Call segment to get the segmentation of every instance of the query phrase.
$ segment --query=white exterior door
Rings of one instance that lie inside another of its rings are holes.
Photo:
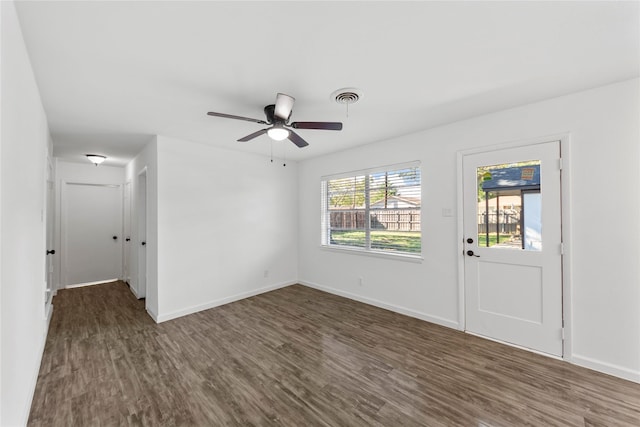
[[[563,349],[562,330],[562,290],[560,141],[471,154],[463,156],[463,190],[465,314],[468,332],[553,355],[562,356]]]
[[[63,216],[62,230],[63,240],[62,254],[63,266],[63,285],[67,286],[81,284],[117,280],[122,277],[122,190],[120,185],[104,185],[64,182],[62,190]]]

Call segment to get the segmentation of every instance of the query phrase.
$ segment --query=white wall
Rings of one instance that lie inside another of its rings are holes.
[[[24,42],[13,2],[1,2],[1,102],[0,189],[1,266],[0,286],[2,291],[1,310],[1,350],[0,381],[1,411],[0,426],[26,425],[34,391],[47,329],[45,313],[45,214],[46,166],[50,140],[47,121]]]
[[[343,295],[370,302],[451,327],[459,327],[457,273],[459,258],[456,216],[442,217],[442,208],[456,210],[457,174],[456,154],[461,150],[569,132],[571,141],[570,194],[564,194],[570,204],[570,241],[566,242],[571,278],[571,349],[566,358],[575,363],[640,382],[640,250],[636,241],[640,233],[640,167],[639,80],[628,81],[468,120],[306,161],[299,164],[299,279],[303,283]],[[423,262],[418,264],[320,249],[320,176],[407,161],[422,160],[423,194]],[[364,277],[364,286],[358,286],[358,277]]]
[[[158,136],[158,320],[163,321],[297,282],[297,164],[288,161],[286,168],[280,163],[272,163],[266,157],[221,149],[187,141]]]
[[[55,164],[56,174],[55,217],[56,219],[55,223],[54,238],[56,254],[54,260],[54,271],[55,289],[59,289],[62,283],[61,272],[65,254],[61,247],[62,243],[61,232],[62,226],[61,222],[64,220],[63,211],[63,204],[62,189],[65,182],[97,184],[104,184],[123,185],[125,181],[125,167],[113,167],[102,165],[96,167],[87,160],[87,164],[69,162],[57,159]]]
[[[157,182],[157,137],[154,136],[141,152],[126,166],[126,182],[131,183],[131,248],[129,253],[130,281],[131,289],[137,297],[145,297],[146,309],[153,318],[157,320],[158,316],[158,291],[157,224],[158,210],[157,195],[158,191]],[[147,190],[147,232],[142,234],[138,228],[138,206],[139,174],[146,170]],[[146,293],[142,295],[138,278],[138,249],[144,236],[146,240],[147,274]]]

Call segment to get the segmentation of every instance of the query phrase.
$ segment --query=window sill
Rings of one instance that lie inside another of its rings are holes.
[[[320,249],[332,252],[345,253],[355,255],[362,255],[371,257],[391,259],[394,260],[415,263],[422,263],[424,259],[421,255],[417,255],[399,254],[376,251],[371,251],[354,248],[324,245],[320,245]]]

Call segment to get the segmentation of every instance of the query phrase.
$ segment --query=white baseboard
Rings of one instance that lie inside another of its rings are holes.
[[[38,357],[34,372],[32,374],[30,382],[30,391],[31,389],[30,397],[23,412],[23,423],[20,425],[27,425],[35,392],[37,386],[37,382],[41,365],[46,343],[53,310],[53,306],[52,304],[47,307],[44,320],[44,333],[38,349]]]
[[[46,344],[46,339],[50,325],[50,324],[52,317],[54,307],[55,306],[51,303],[47,305],[45,315],[46,321],[46,325],[45,329],[46,329],[45,333],[45,337],[44,339]]]
[[[129,289],[136,298],[137,299],[141,299],[141,298],[138,294],[136,290],[133,286],[129,285],[128,287]]]
[[[431,315],[411,309],[384,302],[337,289],[306,281],[297,281],[302,285],[343,297],[381,308],[395,312],[429,322],[454,329],[459,329],[459,325],[457,321],[454,321],[437,316]]]
[[[146,311],[149,315],[154,321],[155,323],[159,323],[157,314],[150,310],[149,308],[145,308]]]
[[[223,298],[194,306],[189,307],[179,310],[157,316],[158,317],[153,319],[158,323],[160,323],[177,318],[226,304],[278,289],[298,283],[297,281],[288,281],[275,284]]]
[[[81,283],[69,285],[65,285],[65,289],[70,289],[88,286],[90,286],[108,283],[112,283],[121,280],[117,278],[105,280],[98,281]]]
[[[574,354],[571,357],[571,363],[583,367],[620,378],[628,380],[633,382],[640,383],[640,371],[636,371],[587,357]]]

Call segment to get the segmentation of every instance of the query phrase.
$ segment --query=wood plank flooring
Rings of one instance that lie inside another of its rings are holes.
[[[493,426],[640,426],[640,385],[322,292],[296,285],[157,325],[145,314],[143,302],[136,300],[122,281],[109,284],[59,291],[28,424],[34,426],[91,426],[132,425],[165,426]]]

